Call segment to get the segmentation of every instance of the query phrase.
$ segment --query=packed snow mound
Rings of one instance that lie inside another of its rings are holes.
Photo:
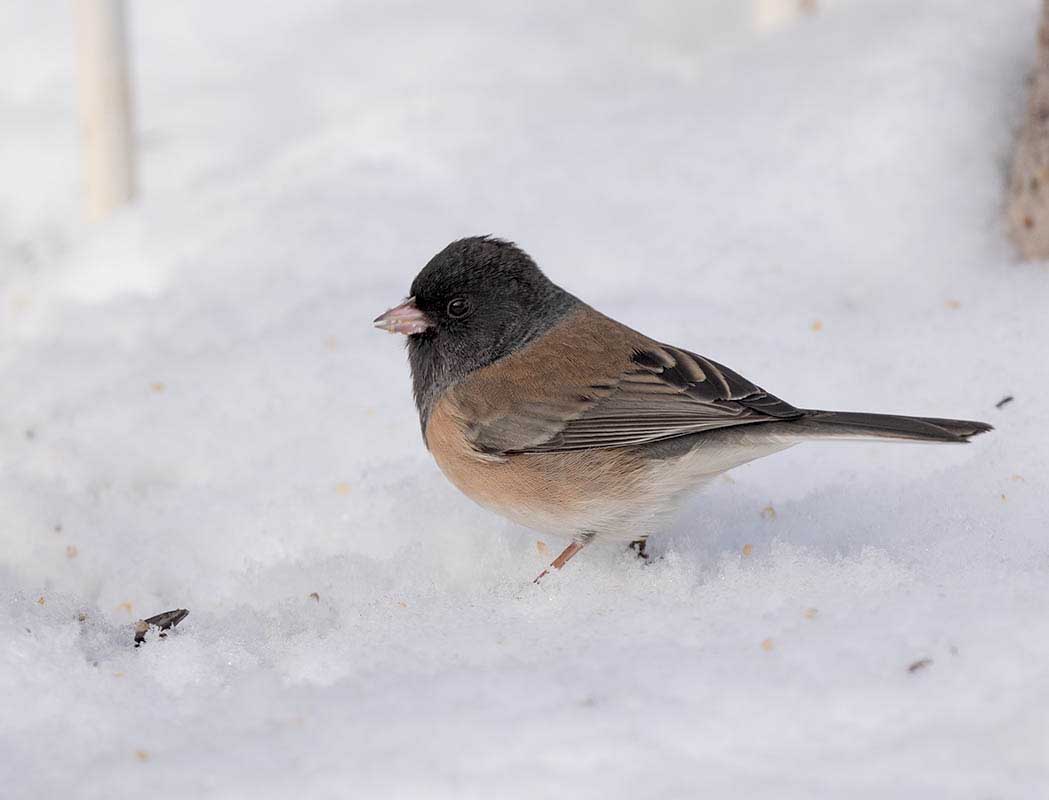
[[[334,3],[135,6],[132,25],[142,162],[142,202],[92,231],[77,224],[78,165],[68,9],[4,9],[0,63],[20,68],[0,93],[0,114],[17,122],[0,155],[0,304],[0,775],[5,797],[752,797],[1038,797],[1049,787],[1049,614],[1049,433],[1040,418],[1049,384],[1049,267],[1017,263],[1001,234],[1000,196],[1036,31],[1038,3],[840,2],[766,35],[747,32],[741,3],[601,7],[582,3],[352,7]],[[964,447],[837,442],[807,446],[740,468],[712,484],[652,546],[649,563],[596,544],[538,588],[530,580],[562,546],[478,509],[444,480],[422,444],[402,342],[371,329],[370,319],[403,297],[416,271],[451,238],[489,232],[517,241],[562,286],[635,329],[717,359],[798,406],[986,419],[997,429]],[[181,606],[191,613],[169,636],[132,647],[134,620]]]

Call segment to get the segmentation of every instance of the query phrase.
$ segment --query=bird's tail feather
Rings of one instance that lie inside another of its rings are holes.
[[[965,443],[973,436],[992,430],[992,426],[983,422],[962,420],[852,412],[840,412],[817,410],[806,410],[802,416],[790,423],[805,429],[815,437],[838,438],[879,438],[912,441]]]

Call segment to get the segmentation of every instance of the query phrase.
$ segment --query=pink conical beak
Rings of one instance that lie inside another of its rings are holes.
[[[373,321],[375,327],[389,332],[409,335],[422,333],[433,325],[430,319],[420,310],[415,305],[415,298],[411,297],[402,304],[388,310]]]

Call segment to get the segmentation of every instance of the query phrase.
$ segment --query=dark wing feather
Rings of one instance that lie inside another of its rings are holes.
[[[488,454],[543,453],[598,448],[635,446],[724,427],[800,417],[803,412],[768,393],[731,370],[701,356],[677,348],[654,344],[633,351],[628,368],[600,383],[569,389],[555,402],[521,404],[514,413],[495,415],[471,426],[468,435],[475,446]]]

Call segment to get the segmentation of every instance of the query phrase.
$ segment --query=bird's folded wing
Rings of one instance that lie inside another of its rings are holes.
[[[465,406],[466,434],[474,448],[488,454],[542,453],[585,449],[635,446],[724,427],[800,417],[803,412],[768,393],[728,368],[694,353],[655,342],[624,328],[635,340],[613,335],[603,344],[612,354],[602,360],[607,368],[594,375],[594,342],[585,342],[590,358],[578,359],[564,349],[544,357],[560,357],[551,368],[551,381],[536,393],[523,386],[519,392],[505,392],[492,403],[480,385],[456,397],[460,406]],[[582,366],[589,375],[580,374],[571,379],[571,364]],[[499,376],[502,387],[509,383],[505,374]]]

